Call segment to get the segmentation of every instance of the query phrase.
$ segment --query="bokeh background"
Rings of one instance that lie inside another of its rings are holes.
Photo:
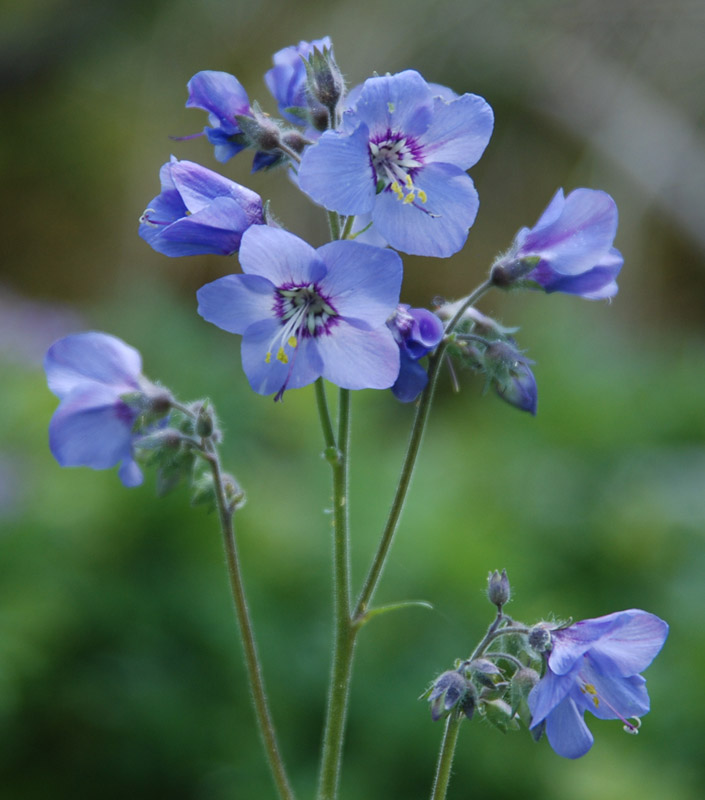
[[[637,738],[624,735],[619,724],[590,720],[597,744],[580,762],[565,762],[524,733],[505,736],[473,720],[461,733],[450,797],[688,800],[703,797],[705,602],[705,136],[705,4],[700,0],[481,0],[315,2],[276,0],[5,0],[0,13],[2,223],[0,297],[0,778],[4,798],[265,798],[274,796],[255,734],[215,517],[190,506],[185,489],[157,502],[152,476],[141,489],[124,490],[115,473],[60,469],[47,450],[46,426],[56,403],[44,385],[41,356],[52,339],[80,329],[105,329],[141,349],[147,374],[169,386],[184,400],[210,395],[226,426],[225,462],[248,489],[249,503],[239,517],[242,558],[282,745],[301,797],[312,797],[329,661],[330,612],[328,478],[311,390],[291,391],[279,405],[251,393],[239,366],[239,341],[196,316],[195,290],[237,266],[219,258],[168,259],[151,251],[136,235],[137,217],[159,189],[158,169],[171,153],[219,169],[205,140],[169,141],[203,128],[203,113],[184,109],[186,81],[201,68],[229,70],[272,112],[262,76],[279,47],[329,34],[351,86],[372,74],[414,67],[430,80],[485,96],[496,111],[496,134],[473,173],[482,201],[464,252],[449,260],[406,258],[404,300],[419,304],[467,293],[520,226],[533,223],[558,186],[603,188],[616,198],[621,215],[617,245],[625,255],[620,294],[612,304],[536,294],[488,295],[481,309],[520,329],[541,389],[535,420],[486,395],[477,377],[462,374],[460,395],[443,381],[400,532],[377,600],[427,599],[435,610],[411,609],[375,620],[359,640],[341,796],[349,800],[427,797],[442,730],[417,698],[431,678],[469,650],[493,615],[483,593],[487,570],[506,567],[516,591],[509,612],[528,623],[549,615],[580,619],[630,607],[646,608],[671,622],[671,638],[647,674],[653,709]],[[353,565],[358,586],[383,523],[412,414],[388,393],[355,394],[352,483]],[[317,246],[325,241],[324,217],[279,173],[249,177],[245,154],[222,169],[264,195],[285,225]]]

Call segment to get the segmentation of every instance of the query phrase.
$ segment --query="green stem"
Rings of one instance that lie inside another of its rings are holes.
[[[243,645],[248,676],[258,725],[280,800],[294,800],[294,793],[289,783],[284,764],[280,754],[268,702],[252,624],[247,603],[240,567],[234,528],[234,511],[227,501],[223,485],[222,474],[219,458],[215,448],[211,446],[206,456],[212,472],[231,589],[238,624]]]
[[[428,382],[418,404],[397,488],[379,544],[355,608],[353,619],[358,620],[364,615],[371,601],[381,576],[396,531],[413,473],[430,410],[449,336],[463,317],[464,312],[493,286],[488,279],[469,295],[445,328],[445,335],[435,352],[429,359]]]
[[[329,459],[333,473],[333,549],[334,633],[334,646],[323,741],[317,800],[333,800],[337,794],[350,686],[356,632],[357,628],[352,623],[350,613],[350,582],[348,504],[348,449],[350,425],[350,390],[340,389],[337,458]],[[321,419],[324,436],[328,445],[328,427],[324,414]]]
[[[454,754],[462,717],[453,712],[448,718],[438,759],[435,777],[430,800],[445,800],[450,777]]]

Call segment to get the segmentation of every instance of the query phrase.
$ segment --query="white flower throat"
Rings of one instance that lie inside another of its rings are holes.
[[[322,294],[314,282],[301,287],[279,288],[275,291],[274,311],[282,325],[272,340],[265,356],[266,363],[271,363],[272,352],[276,350],[276,359],[285,365],[290,361],[284,348],[285,344],[295,351],[301,339],[320,336],[328,333],[337,320],[338,314],[331,304]]]
[[[418,160],[412,148],[405,138],[390,134],[387,139],[369,143],[372,163],[376,173],[377,182],[389,187],[399,200],[406,204],[410,204],[418,200],[424,204],[427,199],[426,193],[414,185],[411,173],[422,166],[422,162]]]

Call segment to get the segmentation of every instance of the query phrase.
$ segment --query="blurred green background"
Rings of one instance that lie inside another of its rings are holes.
[[[479,379],[464,374],[459,396],[444,379],[397,541],[377,600],[427,599],[435,610],[411,609],[378,619],[360,636],[341,798],[372,800],[427,797],[442,730],[417,698],[432,677],[466,654],[493,614],[482,593],[488,569],[507,567],[516,593],[508,612],[528,623],[551,614],[577,619],[640,606],[671,623],[670,639],[647,675],[653,707],[638,737],[625,736],[619,724],[589,719],[597,744],[580,762],[564,761],[523,733],[505,736],[474,721],[462,730],[449,797],[699,800],[704,786],[705,544],[705,139],[701,130],[705,109],[705,6],[701,0],[578,0],[354,2],[5,0],[0,13],[2,220],[0,298],[0,789],[3,798],[268,798],[274,795],[258,746],[234,625],[216,519],[190,506],[185,489],[157,502],[151,476],[140,489],[124,490],[115,473],[60,469],[47,450],[46,427],[56,403],[45,387],[40,358],[53,338],[92,327],[119,335],[143,353],[146,372],[187,400],[209,394],[225,423],[225,462],[247,488],[249,503],[238,518],[242,559],[283,749],[302,799],[313,794],[329,656],[329,489],[312,391],[290,392],[279,406],[250,392],[239,366],[239,340],[203,322],[195,313],[195,289],[236,267],[219,258],[168,259],[153,252],[136,236],[137,218],[159,189],[158,169],[171,153],[220,170],[206,141],[172,142],[167,137],[200,131],[205,115],[184,108],[187,80],[200,69],[230,70],[272,112],[262,76],[279,47],[329,34],[351,86],[378,72],[417,68],[430,80],[485,96],[497,113],[494,139],[472,174],[482,199],[465,251],[448,261],[406,258],[404,300],[419,304],[468,292],[521,225],[533,224],[558,186],[603,188],[615,197],[621,214],[617,245],[625,256],[620,293],[612,305],[538,294],[491,295],[481,309],[522,330],[518,339],[533,360],[541,396],[535,420],[482,393]],[[358,586],[387,511],[412,414],[388,393],[355,393],[352,487],[353,567]],[[270,199],[281,221],[317,246],[325,240],[324,218],[278,173],[250,177],[246,154],[222,169]]]

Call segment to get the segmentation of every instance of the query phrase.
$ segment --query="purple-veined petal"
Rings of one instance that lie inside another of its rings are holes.
[[[370,78],[365,82],[354,107],[354,115],[366,124],[372,139],[386,135],[390,131],[394,133],[401,132],[416,139],[424,134],[430,123],[433,104],[433,92],[420,74],[413,70],[407,70],[396,74]]]
[[[100,332],[85,332],[65,337],[55,342],[49,349],[44,360],[44,365],[50,390],[61,399],[75,389],[85,385],[87,380],[119,388],[114,393],[127,393],[137,388],[142,366],[141,357],[138,351],[116,337]]]
[[[296,285],[303,285],[320,280],[325,274],[326,268],[313,248],[297,236],[279,228],[264,225],[251,227],[243,234],[239,258],[244,273],[260,275],[268,279],[277,287]]]
[[[585,722],[581,712],[570,697],[566,697],[551,713],[546,720],[546,735],[553,750],[559,755],[566,758],[575,759],[581,757],[587,753],[592,746],[594,739]]]
[[[483,98],[472,94],[465,94],[450,102],[446,102],[440,98],[434,99],[434,110],[431,124],[421,140],[425,161],[449,163],[466,170],[476,164],[484,152],[493,131],[494,117],[492,109]]]
[[[171,176],[175,187],[179,192],[185,205],[191,213],[196,213],[211,204],[214,198],[223,196],[233,198],[251,219],[251,221],[262,220],[262,205],[261,198],[254,192],[228,179],[217,173],[190,161],[178,161],[171,164]]]
[[[606,672],[593,662],[590,656],[586,656],[579,672],[581,682],[573,689],[572,696],[578,707],[589,712],[599,719],[625,719],[646,714],[650,708],[649,698],[645,687],[646,681],[641,675],[622,677]],[[585,683],[591,688],[589,692],[584,690]]]
[[[660,651],[668,634],[668,624],[653,614],[637,609],[632,609],[611,615],[614,621],[612,628],[592,646],[591,653],[603,663],[607,659],[614,665],[614,669],[622,676],[634,675],[646,669]]]
[[[386,190],[379,195],[373,213],[374,224],[378,231],[394,248],[410,254],[440,257],[447,257],[459,251],[467,239],[468,230],[475,220],[479,204],[478,196],[471,178],[460,168],[446,164],[431,164],[421,170],[414,179],[414,186],[426,193],[426,202],[405,203],[399,200],[393,192]]]
[[[243,334],[253,324],[272,315],[275,288],[269,280],[259,275],[229,275],[201,287],[197,292],[198,312],[204,319],[224,330],[236,334]]]
[[[398,303],[403,271],[401,258],[392,251],[357,242],[345,241],[335,241],[320,247],[317,252],[328,268],[327,274],[319,283],[322,292],[329,297],[339,315],[367,323],[368,328],[376,328],[384,324]]]
[[[362,330],[342,322],[328,335],[321,336],[316,340],[323,363],[322,376],[342,388],[351,389],[387,389],[393,385],[398,375],[400,359],[398,346],[386,325],[377,330]]]
[[[369,131],[363,123],[351,135],[343,135],[334,131],[326,131],[316,143],[305,150],[298,172],[299,187],[316,202],[331,210],[344,214],[365,214],[372,210],[375,200],[376,178],[369,151]]]
[[[253,390],[259,394],[266,395],[278,393],[285,388],[289,389],[300,388],[313,382],[321,375],[323,364],[317,348],[317,341],[313,339],[302,339],[296,348],[283,344],[288,360],[286,364],[277,359],[277,350],[280,344],[279,335],[282,326],[277,319],[266,319],[256,323],[248,328],[243,338],[241,350],[243,368]],[[270,358],[266,359],[269,352]]]

